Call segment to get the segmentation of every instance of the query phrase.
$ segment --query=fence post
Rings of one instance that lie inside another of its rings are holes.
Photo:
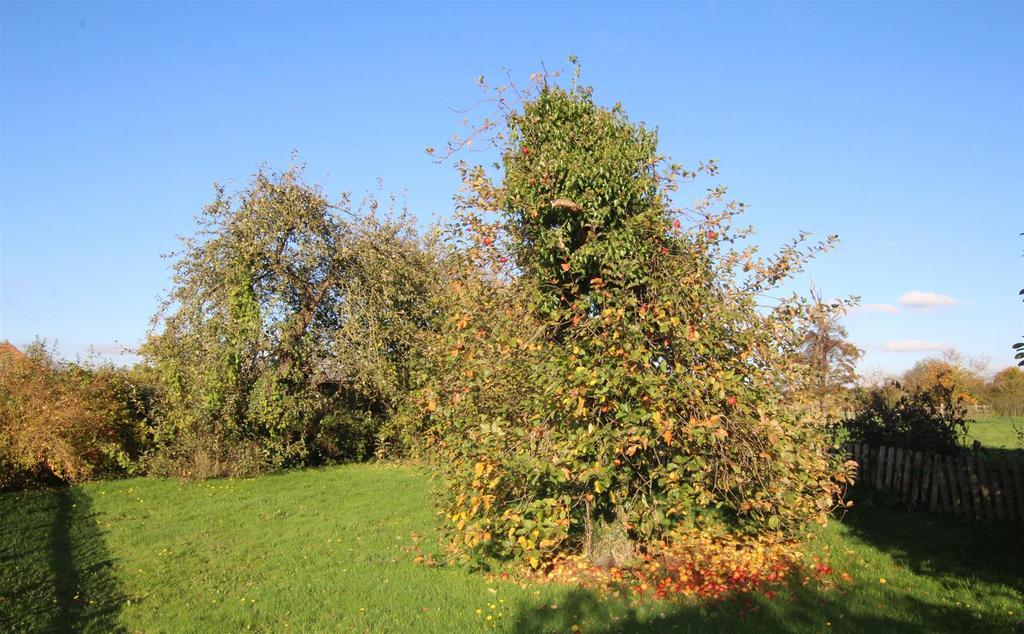
[[[949,475],[945,478],[950,501],[950,510],[958,515],[963,515],[964,511],[963,506],[963,498],[960,493],[959,480],[958,476],[959,472],[954,458],[946,455],[942,461],[945,467],[945,471],[944,475]]]
[[[1003,481],[1002,472],[998,463],[993,462],[986,464],[986,474],[992,495],[992,506],[994,513],[995,519],[1001,520],[1005,519],[1004,506]]]
[[[886,454],[884,481],[884,485],[886,489],[891,489],[893,484],[893,476],[896,447],[889,447]]]
[[[927,469],[922,467],[922,455],[920,451],[916,450],[914,452],[913,468],[914,475],[912,479],[911,496],[911,507],[916,506],[923,497],[927,481]]]
[[[976,519],[981,519],[983,516],[983,504],[984,500],[981,496],[980,485],[973,463],[972,457],[962,455],[959,460],[962,469],[966,475],[966,484],[969,489],[970,494],[970,498],[973,504],[973,514]]]
[[[1021,475],[1021,467],[1022,463],[1019,459],[1012,462],[1012,476],[1016,497],[1017,515],[1019,520],[1024,521],[1024,480]]]

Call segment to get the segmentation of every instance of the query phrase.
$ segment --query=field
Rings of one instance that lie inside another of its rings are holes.
[[[988,416],[969,422],[969,440],[977,440],[984,448],[993,449],[1014,449],[1019,450],[1024,449],[1014,427],[1024,429],[1024,418],[1004,416]]]
[[[624,600],[599,601],[589,591],[548,585],[522,587],[459,569],[433,568],[414,563],[408,549],[414,531],[430,539],[436,519],[430,505],[428,480],[412,468],[373,463],[303,471],[246,480],[220,480],[184,484],[171,480],[143,479],[97,482],[63,490],[10,493],[0,496],[0,631],[180,632],[185,631],[372,631],[376,632],[569,631],[575,626],[586,632],[638,631],[749,632],[779,631],[896,632],[968,631],[1009,632],[1024,627],[1024,561],[1017,526],[962,524],[952,519],[865,507],[815,533],[810,551],[822,554],[835,569],[853,577],[831,589],[796,585],[792,596],[753,597],[755,611],[742,615],[735,601],[708,605],[661,602],[632,606]]]

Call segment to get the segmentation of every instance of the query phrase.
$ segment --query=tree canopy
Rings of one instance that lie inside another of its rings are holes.
[[[348,194],[332,202],[319,188],[304,183],[301,167],[278,173],[261,169],[243,191],[232,194],[217,186],[215,200],[202,211],[197,234],[183,240],[183,252],[176,254],[174,286],[142,354],[159,370],[165,408],[160,421],[161,446],[179,462],[202,464],[213,471],[236,472],[265,465],[289,465],[327,458],[359,458],[373,451],[376,424],[371,422],[392,412],[404,386],[414,333],[431,319],[431,288],[437,282],[435,261],[408,221],[401,214],[378,217],[378,203],[371,198],[354,210]]]
[[[786,529],[813,517],[821,522],[837,502],[845,469],[832,454],[823,423],[801,408],[812,373],[801,350],[808,335],[808,303],[794,296],[764,308],[764,295],[801,268],[806,259],[833,241],[805,246],[801,237],[770,258],[758,258],[755,247],[733,248],[750,231],[731,229],[744,204],[728,200],[725,187],[713,186],[690,209],[673,208],[672,194],[680,184],[718,173],[713,161],[688,170],[659,154],[656,133],[629,120],[621,107],[602,108],[586,86],[563,88],[541,77],[534,93],[500,90],[493,99],[502,113],[502,122],[485,121],[475,134],[496,144],[502,161],[494,169],[458,163],[465,186],[452,236],[456,278],[446,289],[449,314],[429,338],[427,364],[418,376],[422,382],[406,414],[410,438],[441,472],[447,485],[445,510],[453,557],[522,557],[535,566],[560,553],[581,551],[601,560],[621,562],[671,535],[673,530],[715,515],[748,530]]]

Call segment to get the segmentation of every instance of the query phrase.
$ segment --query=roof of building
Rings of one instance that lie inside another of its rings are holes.
[[[8,354],[16,358],[24,357],[24,353],[8,341],[2,341],[0,344],[0,354]]]

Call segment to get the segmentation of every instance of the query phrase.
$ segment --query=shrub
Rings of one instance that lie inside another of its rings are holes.
[[[857,409],[844,423],[849,442],[890,446],[916,450],[952,453],[959,449],[967,431],[966,410],[955,385],[948,386],[937,384],[927,388],[904,389],[902,385],[895,382],[884,389],[873,389],[864,393]]]
[[[42,342],[30,345],[23,356],[0,354],[0,488],[59,482],[77,482],[94,477],[107,477],[132,472],[148,438],[146,390],[129,371],[109,366],[91,366],[59,360]]]
[[[594,560],[624,563],[639,550],[652,548],[675,527],[716,518],[743,530],[782,530],[825,518],[835,503],[842,471],[821,421],[803,414],[810,374],[801,350],[809,325],[807,303],[796,297],[762,310],[760,296],[799,269],[806,258],[829,243],[801,249],[799,240],[768,260],[730,246],[746,232],[731,230],[731,222],[744,205],[727,201],[724,187],[713,187],[687,216],[671,208],[670,197],[677,183],[717,172],[713,162],[689,172],[658,154],[656,133],[629,121],[621,107],[600,108],[585,87],[563,88],[543,82],[520,106],[506,100],[507,90],[494,97],[504,115],[503,125],[485,121],[472,140],[488,137],[501,150],[500,185],[485,168],[459,163],[466,195],[460,199],[458,220],[451,228],[455,278],[446,290],[447,318],[428,336],[428,361],[418,375],[422,383],[405,412],[407,434],[446,482],[443,506],[452,557],[480,563],[490,557],[522,558],[535,567],[564,553],[583,552]]]

